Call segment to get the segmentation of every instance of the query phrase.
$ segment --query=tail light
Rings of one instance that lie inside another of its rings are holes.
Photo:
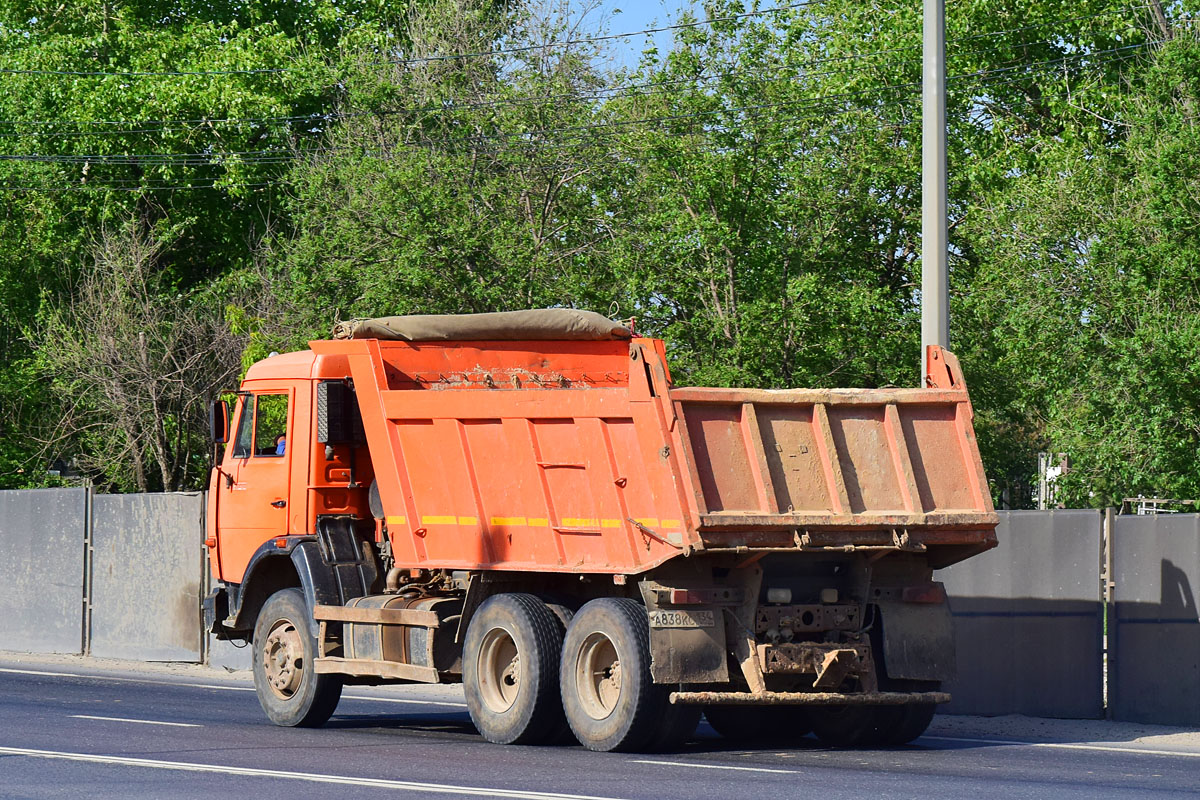
[[[670,592],[670,603],[674,605],[703,604],[706,599],[699,593],[684,589],[672,589]]]

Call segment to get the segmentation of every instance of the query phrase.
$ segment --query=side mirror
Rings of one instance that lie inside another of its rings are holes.
[[[228,442],[229,434],[229,405],[224,399],[213,400],[209,410],[209,425],[211,441],[216,444],[223,444]]]

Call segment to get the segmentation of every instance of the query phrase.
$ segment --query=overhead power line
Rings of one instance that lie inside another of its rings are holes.
[[[398,149],[431,148],[443,143],[475,148],[493,141],[497,148],[515,148],[561,146],[567,143],[549,139],[559,134],[574,134],[578,139],[596,131],[657,124],[662,125],[695,120],[710,120],[721,115],[742,115],[744,121],[770,115],[768,111],[784,109],[810,109],[856,97],[901,93],[919,87],[919,81],[871,87],[857,91],[744,106],[725,106],[692,113],[650,117],[607,123],[542,129],[514,134],[500,133],[445,137],[397,144]],[[24,161],[66,165],[75,164],[156,167],[171,166],[204,167],[283,164],[306,152],[332,152],[328,149],[318,151],[277,149],[220,152],[74,155],[66,154],[0,154],[0,161]],[[1092,51],[1083,50],[1052,59],[1014,64],[950,76],[947,80],[954,82],[972,79],[983,85],[1003,85],[1024,78],[1024,73],[1076,61],[1096,60],[1100,56],[1122,54],[1115,58],[1102,59],[1092,66],[1127,61],[1144,48],[1162,44],[1162,39]],[[218,178],[209,183],[195,182],[170,186],[108,185],[114,191],[209,189],[253,184],[222,184]],[[295,121],[317,126],[348,116],[344,114],[315,114],[297,117],[249,118],[225,118],[225,122]],[[550,98],[539,96],[492,101],[468,105],[429,107],[431,113],[478,107],[539,101],[544,102]],[[607,87],[600,92],[627,92],[627,96],[643,96],[643,92],[633,93],[629,89],[658,88],[677,81],[651,81],[644,84]],[[874,51],[870,53],[852,54],[819,60],[823,62],[872,57],[890,51]],[[54,187],[0,186],[3,191],[53,191]],[[738,129],[709,125],[709,133],[736,133]],[[852,113],[856,108],[842,112],[825,110],[808,116],[836,116],[840,113]],[[738,75],[735,70],[723,74],[704,76],[690,82]],[[805,116],[786,117],[770,116],[781,121],[805,119]],[[33,124],[21,121],[0,121],[0,125]],[[402,109],[393,113],[420,113],[422,109]],[[808,73],[808,77],[842,73],[833,71],[825,73]],[[1035,46],[1040,43],[1015,43],[1012,47]],[[75,191],[83,188],[72,185],[61,188],[65,191]],[[760,79],[770,81],[792,79],[790,74],[779,79]],[[104,186],[92,186],[90,190],[104,190]],[[590,99],[599,99],[610,96],[594,95]],[[997,75],[1010,76],[1000,80],[993,79]],[[1041,25],[1012,30],[1030,30]],[[371,112],[362,112],[359,116],[371,116]],[[203,124],[218,120],[197,120]],[[890,52],[903,51],[894,47]],[[1056,43],[1050,40],[1039,44]],[[589,99],[585,96],[570,99]]]
[[[1109,16],[1153,8],[1153,4],[1143,4],[1107,10],[1060,20],[1051,20],[998,31],[993,31],[959,37],[953,40],[947,39],[948,44],[952,41],[962,42],[975,40],[1048,27],[1059,27],[1081,21],[1086,21]]]
[[[266,117],[227,117],[159,120],[14,120],[0,120],[0,126],[59,126],[64,124],[105,126],[130,125],[154,126],[111,130],[23,131],[0,131],[0,138],[64,138],[150,134],[193,130],[212,125],[243,125],[261,127],[283,124],[317,128],[348,118],[427,114],[447,114],[484,108],[498,108],[525,105],[548,105],[558,102],[582,102],[647,97],[669,93],[672,86],[702,86],[725,78],[740,77],[759,85],[830,76],[848,76],[847,72],[839,70],[803,71],[805,67],[851,59],[862,60],[902,50],[892,49],[810,60],[793,65],[785,65],[764,74],[752,71],[731,70],[698,76],[603,87],[588,93],[566,93],[555,95],[526,95],[487,101],[464,101],[452,98],[427,105],[370,112],[317,112],[305,115]],[[889,59],[875,66],[890,67],[921,63],[919,57],[904,59]],[[1014,49],[1059,44],[1057,38],[1042,41],[1013,43]],[[997,48],[977,48],[952,54],[950,58],[992,52]],[[1020,68],[1018,63],[1001,69]],[[1080,54],[1067,54],[1064,58],[1075,58]],[[917,51],[920,45],[902,51]],[[1085,51],[1095,53],[1108,51]]]
[[[394,145],[397,149],[434,148],[440,145],[474,146],[492,143],[505,148],[536,148],[574,143],[595,132],[716,119],[722,117],[737,117],[741,123],[766,117],[777,118],[774,112],[790,110],[814,110],[833,103],[866,97],[915,93],[921,86],[919,81],[869,87],[854,91],[740,106],[723,106],[701,111],[646,117],[628,120],[536,129],[515,134],[497,133],[425,138],[416,142]],[[207,153],[87,154],[0,154],[0,161],[57,164],[136,166],[212,166],[267,165],[287,163],[310,152],[321,153],[344,152],[351,148],[334,147],[303,151],[277,149]],[[1035,63],[947,76],[948,84],[1010,73],[1019,68],[1032,70],[1076,60],[1116,53],[1125,53],[1131,56],[1141,49],[1162,42],[1154,41],[1098,51],[1082,52]],[[827,109],[813,116],[831,115]],[[564,136],[575,138],[556,142]]]
[[[155,191],[182,191],[242,188],[259,188],[282,185],[285,181],[267,181],[243,183],[223,183],[219,181],[205,181],[193,182],[185,184],[143,185],[86,184],[47,186],[0,186],[0,191],[21,192],[72,192],[76,191],[87,192],[132,192]]]
[[[466,52],[380,60],[372,66],[397,66],[501,56],[597,43],[686,29],[797,9],[816,4],[821,0],[804,0],[797,2],[747,12],[619,33],[553,41],[533,45]],[[129,78],[154,77],[185,77],[290,73],[312,69],[301,65],[258,68],[239,68],[204,70],[139,70],[116,71],[0,68],[0,74],[19,75],[51,75],[77,77],[106,77]],[[1058,25],[1151,8],[1151,4],[1142,4],[1088,14],[1062,20],[1048,21],[1005,30],[970,35],[946,41],[968,41]],[[893,48],[879,53],[904,52],[912,48]]]
[[[819,2],[819,0],[805,0],[799,2],[735,14],[633,31],[581,38],[552,41],[540,44],[480,51],[380,60],[375,66],[393,65],[397,66],[445,61],[493,57],[596,43],[696,27],[801,8]],[[19,69],[0,68],[0,74],[25,75],[53,75],[83,77],[114,77],[127,78],[150,77],[181,77],[288,73],[305,69],[304,67],[276,67],[270,68],[202,70],[126,71]]]
[[[583,131],[610,130],[655,123],[662,123],[691,118],[760,111],[821,103],[916,89],[921,86],[920,80],[900,83],[879,85],[846,92],[782,100],[777,102],[734,106],[721,106],[702,111],[580,125],[532,129],[513,134],[489,134],[447,138],[457,141],[478,141],[499,138],[514,138],[535,141],[550,135]],[[286,160],[295,155],[295,151],[276,149],[269,150],[171,154],[167,153],[133,154],[0,154],[0,161],[18,161],[22,160],[45,161],[64,160],[75,162],[89,161],[94,162],[131,160],[138,163],[166,160],[174,158],[214,161],[225,159],[232,161],[260,156],[273,160]],[[947,83],[952,84],[969,79],[1024,70],[1033,70],[1123,52],[1130,52],[1161,44],[1165,40],[1151,40],[1141,43],[1093,51],[1080,51],[1057,58],[947,76]]]

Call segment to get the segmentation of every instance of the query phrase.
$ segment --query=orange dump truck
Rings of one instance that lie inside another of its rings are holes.
[[[227,445],[212,474],[207,519],[212,572],[220,582],[205,603],[206,626],[218,637],[251,641],[256,692],[268,717],[279,725],[321,725],[334,711],[344,684],[463,682],[472,720],[488,740],[536,744],[572,735],[594,750],[663,749],[691,735],[703,710],[714,729],[729,737],[796,736],[809,731],[834,744],[910,741],[926,728],[954,666],[953,632],[945,593],[932,571],[995,546],[995,518],[973,433],[971,405],[954,357],[930,347],[925,388],[790,390],[675,388],[662,341],[640,337],[596,314],[559,309],[504,314],[386,318],[355,323],[305,351],[271,357],[250,367],[233,404],[213,404],[213,440]]]

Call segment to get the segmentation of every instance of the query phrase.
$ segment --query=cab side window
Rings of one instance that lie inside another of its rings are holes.
[[[286,439],[288,416],[288,404],[289,398],[287,394],[263,394],[255,397],[256,415],[254,438],[254,456],[274,457],[286,455]]]
[[[233,450],[233,458],[246,458],[250,456],[253,439],[254,409],[254,397],[249,395],[241,395],[239,401],[240,415]]]

